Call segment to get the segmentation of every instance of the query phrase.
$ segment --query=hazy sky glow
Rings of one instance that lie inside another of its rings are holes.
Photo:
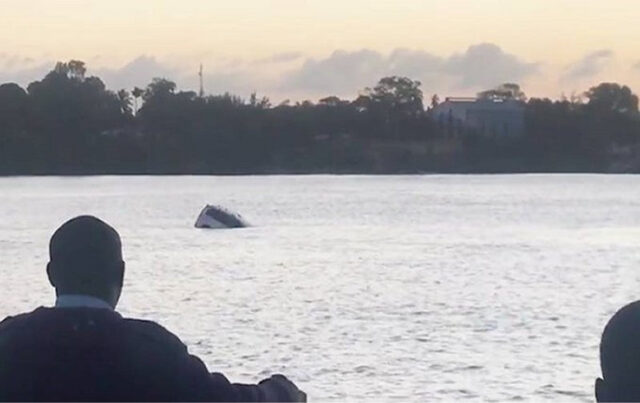
[[[200,61],[205,65],[205,84],[209,92],[231,91],[244,96],[255,90],[278,99],[289,97],[293,99],[312,98],[333,94],[354,97],[358,89],[371,85],[382,75],[401,74],[422,80],[425,94],[467,95],[502,81],[518,81],[529,95],[558,97],[562,92],[580,91],[601,81],[619,81],[640,92],[640,0],[393,0],[229,0],[150,0],[68,1],[32,0],[26,1],[2,0],[0,6],[0,81],[16,81],[23,85],[43,75],[56,60],[80,59],[87,62],[92,73],[100,75],[111,88],[146,84],[152,76],[164,75],[175,80],[183,89],[197,86],[196,72]]]

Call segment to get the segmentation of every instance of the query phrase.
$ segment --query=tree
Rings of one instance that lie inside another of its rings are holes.
[[[18,85],[14,83],[0,84],[0,137],[4,133],[14,133],[23,129],[27,115],[27,109],[28,97],[26,91]]]
[[[142,97],[144,93],[144,90],[136,86],[131,92],[132,97],[133,95],[134,109],[134,114],[137,114],[138,110],[138,99]]]
[[[73,80],[82,81],[85,79],[86,67],[85,63],[81,61],[77,60],[71,60],[68,62],[57,62],[54,68],[53,73],[64,76],[68,78]]]
[[[423,94],[420,88],[421,83],[406,77],[391,76],[380,79],[376,86],[372,88],[366,88],[357,99],[352,102],[351,107],[361,116],[357,119],[358,131],[364,133],[368,137],[397,138],[411,133],[415,134],[422,130],[418,127],[422,124],[420,120],[425,117],[423,102]]]
[[[86,69],[83,62],[73,60],[67,63],[60,62],[40,81],[32,82],[27,88],[30,107],[29,125],[47,155],[47,161],[51,170],[64,169],[75,169],[91,160],[88,150],[94,143],[97,135],[121,125],[123,115],[117,95],[111,91],[106,90],[104,83],[97,77],[85,77]]]
[[[329,96],[319,100],[318,105],[320,105],[330,107],[336,107],[348,105],[349,103],[348,101],[342,100],[339,97],[335,96]]]
[[[527,100],[525,93],[521,89],[519,85],[514,83],[504,83],[494,88],[489,90],[483,91],[477,94],[478,98],[482,99],[497,100],[514,100],[523,102]]]
[[[120,105],[120,109],[123,114],[126,115],[132,115],[132,97],[130,93],[124,89],[120,89],[117,93],[118,100]]]
[[[604,83],[587,91],[583,97],[574,96],[556,101],[533,98],[522,104],[525,112],[525,135],[517,138],[497,139],[479,136],[445,142],[448,127],[424,113],[421,83],[405,77],[384,77],[372,88],[366,88],[352,103],[331,95],[316,102],[288,100],[273,108],[267,98],[252,94],[247,100],[229,93],[199,97],[194,91],[179,91],[174,82],[158,77],[143,89],[109,91],[98,77],[88,76],[83,61],[59,62],[43,79],[30,83],[26,91],[15,84],[0,84],[0,174],[33,173],[207,173],[314,172],[328,170],[332,172],[501,171],[525,170],[546,171],[610,171],[620,161],[626,172],[640,172],[640,120],[637,98],[628,87],[612,83]],[[490,100],[522,101],[527,98],[517,84],[506,83],[477,95]],[[436,107],[441,100],[435,94],[430,100],[430,107]]]
[[[54,133],[61,136],[82,136],[108,129],[119,123],[122,111],[116,94],[107,90],[102,80],[93,76],[85,77],[86,68],[83,62],[74,60],[67,63],[58,62],[52,71],[46,75],[43,80],[33,82],[26,88],[31,101],[33,117],[32,123],[37,131]]]
[[[250,94],[249,106],[260,109],[267,109],[271,107],[271,105],[270,101],[268,97],[264,96],[259,99],[258,100],[256,92],[254,92]]]
[[[434,94],[431,99],[431,109],[432,109],[438,106],[440,102],[440,99],[438,95],[436,94]]]
[[[313,108],[315,105],[309,100],[305,100],[301,102],[296,102],[296,107],[309,108]]]
[[[601,83],[601,84],[588,90],[585,95],[589,100],[587,105],[591,109],[598,112],[614,112],[624,114],[634,115],[638,114],[638,97],[632,92],[628,86],[622,86],[616,83]]]
[[[162,78],[153,78],[152,82],[146,88],[143,95],[143,99],[147,102],[154,98],[166,98],[169,96],[174,94],[176,87],[175,82]]]
[[[32,157],[28,145],[28,135],[27,131],[28,113],[28,96],[24,89],[13,83],[9,83],[0,85],[0,170],[10,171],[10,172],[23,165],[25,161]]]
[[[420,88],[421,83],[410,79],[406,77],[393,76],[382,78],[373,89],[369,88],[365,89],[365,96],[369,97],[373,103],[381,105],[396,113],[409,116],[416,116],[424,113],[423,102],[423,94]]]

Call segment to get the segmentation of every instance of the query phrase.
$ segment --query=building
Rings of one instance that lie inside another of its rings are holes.
[[[494,99],[450,97],[433,108],[430,113],[442,129],[454,136],[462,134],[475,134],[494,137],[518,137],[524,135],[524,115],[525,107],[523,102],[511,99]]]

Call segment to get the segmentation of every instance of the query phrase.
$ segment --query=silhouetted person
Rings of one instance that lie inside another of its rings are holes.
[[[210,374],[205,365],[196,357],[189,354],[185,345],[173,334],[154,322],[123,318],[114,311],[122,290],[125,265],[122,259],[120,238],[116,231],[95,217],[83,216],[68,221],[55,232],[50,243],[50,261],[46,269],[50,283],[55,287],[57,298],[54,308],[39,308],[32,312],[5,319],[0,325],[0,400],[55,401],[138,401],[143,400],[166,401],[278,401],[304,399],[305,395],[283,376],[277,375],[256,385],[231,384],[222,374]]]
[[[596,399],[601,402],[608,401],[640,401],[640,300],[622,307],[608,322],[603,332],[600,347],[600,359],[603,378],[597,378],[595,386]]]

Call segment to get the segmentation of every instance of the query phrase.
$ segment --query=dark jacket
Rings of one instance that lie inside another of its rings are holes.
[[[5,319],[0,324],[0,400],[21,401],[193,401],[259,401],[269,399],[262,385],[231,384],[222,374],[210,374],[201,360],[189,354],[185,345],[173,334],[154,322],[121,318],[119,314],[106,309],[80,308],[39,308],[32,312]]]

